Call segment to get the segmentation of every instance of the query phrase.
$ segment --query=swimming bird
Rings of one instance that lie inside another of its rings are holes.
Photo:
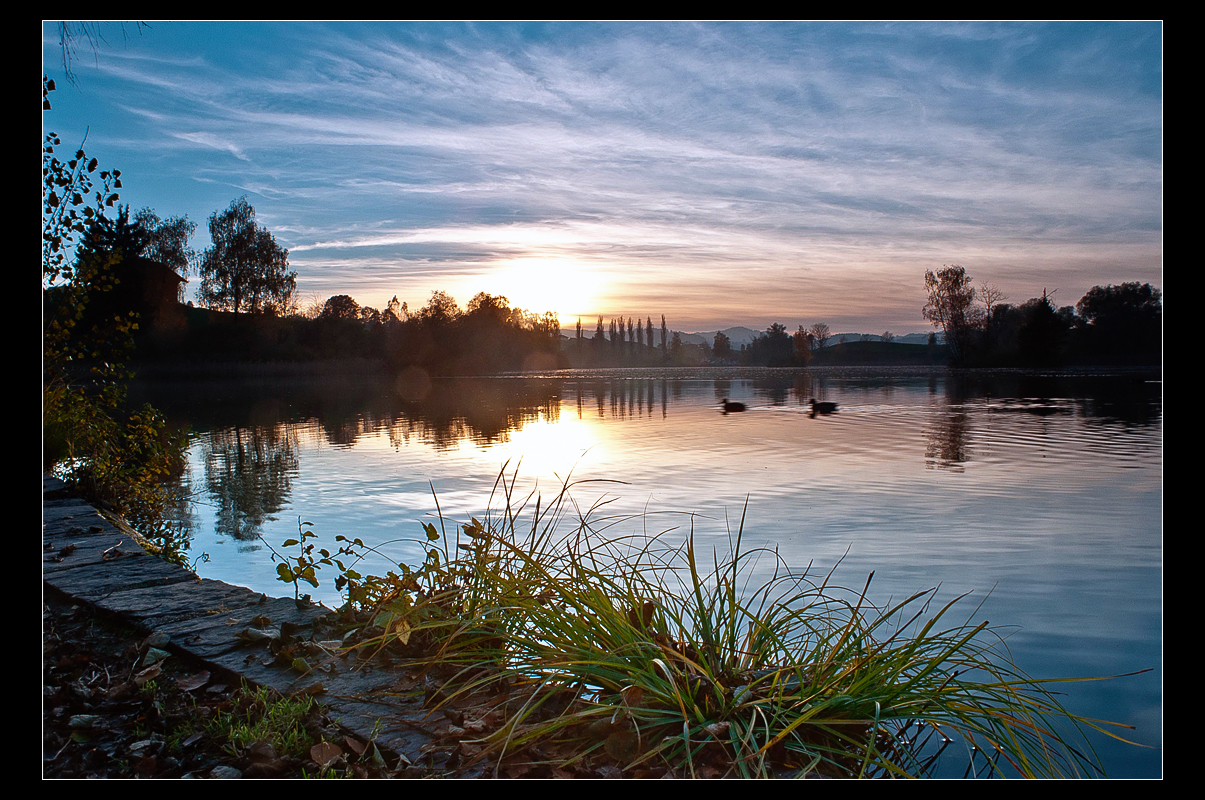
[[[722,411],[725,414],[732,412],[742,412],[746,410],[746,405],[739,402],[729,401],[728,398],[724,398],[721,403]]]
[[[813,397],[810,401],[812,410],[810,415],[813,419],[818,414],[830,414],[835,413],[838,407],[836,402],[818,402]]]

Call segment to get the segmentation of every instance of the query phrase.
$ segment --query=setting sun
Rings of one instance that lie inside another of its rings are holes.
[[[576,261],[562,258],[521,258],[502,264],[488,277],[489,292],[506,296],[512,305],[534,313],[555,312],[564,324],[572,317],[589,313],[597,306],[602,282],[596,271]]]

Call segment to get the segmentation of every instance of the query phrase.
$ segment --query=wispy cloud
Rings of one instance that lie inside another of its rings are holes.
[[[808,303],[875,330],[918,321],[922,269],[965,257],[969,271],[1024,295],[1022,257],[1043,275],[1068,275],[1081,292],[1097,281],[1072,265],[1129,254],[1132,279],[1158,280],[1162,268],[1162,26],[1149,24],[476,24],[340,25],[157,24],[119,57],[101,53],[102,73],[85,85],[91,101],[74,112],[80,120],[100,109],[94,128],[127,174],[147,173],[151,198],[179,198],[161,211],[200,218],[245,190],[302,266],[301,284],[344,280],[378,305],[406,283],[460,279],[491,259],[554,256],[595,265],[609,276],[612,301],[683,302],[700,325],[754,321],[723,314],[798,315]],[[916,274],[912,293],[887,292],[896,299],[861,300],[909,270]]]

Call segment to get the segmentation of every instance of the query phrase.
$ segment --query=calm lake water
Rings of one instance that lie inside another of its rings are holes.
[[[744,512],[744,546],[771,545],[792,567],[837,568],[838,583],[860,588],[872,570],[871,598],[880,603],[936,586],[942,602],[967,592],[959,618],[1005,626],[1015,663],[1035,677],[1085,677],[1153,670],[1141,675],[1067,686],[1064,703],[1078,713],[1137,726],[1128,735],[1151,748],[1122,745],[1101,736],[1091,740],[1111,777],[1162,776],[1162,386],[1157,375],[1000,372],[785,371],[725,370],[584,371],[485,379],[270,379],[224,383],[146,385],[147,397],[193,431],[186,475],[191,501],[180,513],[190,531],[200,574],[281,596],[292,589],[276,580],[270,552],[259,537],[278,547],[307,521],[332,550],[337,533],[375,543],[419,535],[419,522],[434,520],[436,499],[446,519],[461,522],[485,512],[503,465],[523,490],[555,494],[565,479],[583,481],[571,493],[582,510],[605,501],[599,514],[619,520],[613,530],[695,532],[697,542],[725,549]],[[807,399],[838,402],[837,414],[811,417]],[[390,545],[394,560],[421,560],[416,545]],[[337,606],[331,573],[313,598]],[[748,405],[745,413],[721,414],[723,397]]]

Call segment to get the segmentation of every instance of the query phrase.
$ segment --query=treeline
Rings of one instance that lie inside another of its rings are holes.
[[[738,361],[743,365],[780,367],[791,366],[809,366],[816,353],[827,343],[830,333],[827,325],[819,323],[806,330],[800,325],[793,334],[789,334],[785,326],[774,322],[751,343],[741,348]],[[731,347],[723,333],[718,333],[712,352],[720,352]]]
[[[116,352],[113,343],[127,343],[133,330],[137,361],[161,363],[371,361],[393,368],[419,367],[434,375],[462,375],[566,367],[728,364],[779,367],[848,363],[952,364],[967,366],[1045,366],[1063,364],[1149,364],[1161,362],[1162,336],[1161,293],[1148,284],[1128,283],[1094,287],[1074,306],[1056,307],[1048,293],[1015,306],[993,285],[976,286],[960,265],[925,274],[928,301],[922,312],[944,336],[944,347],[895,344],[887,331],[879,339],[828,346],[832,334],[823,322],[793,332],[776,322],[738,351],[721,331],[710,344],[685,343],[661,315],[659,328],[650,318],[598,317],[592,333],[578,320],[574,335],[562,342],[557,315],[512,308],[505,297],[479,293],[462,310],[448,294],[438,291],[415,313],[395,297],[383,311],[359,305],[349,295],[337,295],[302,312],[296,300],[296,274],[289,269],[288,253],[257,220],[245,197],[208,218],[212,246],[200,255],[187,246],[196,226],[185,217],[161,219],[149,208],[132,216],[128,207],[119,207],[113,218],[98,212],[73,228],[81,235],[74,265],[59,260],[43,268],[46,333],[59,347],[92,354],[81,359],[104,364],[124,362],[130,351]],[[198,295],[205,309],[180,304],[185,277],[194,266],[202,281]],[[55,281],[58,274],[77,276],[77,281]]]
[[[437,290],[424,307],[413,313],[395,298],[384,312],[358,305],[349,295],[329,297],[318,313],[309,316],[297,313],[282,317],[266,314],[240,314],[181,306],[179,323],[160,327],[139,340],[139,358],[162,363],[291,362],[328,362],[375,361],[390,369],[418,367],[433,375],[469,375],[528,369],[548,369],[566,366],[559,354],[559,323],[554,313],[535,314],[509,306],[507,298],[479,292],[463,310],[448,294]]]
[[[1162,313],[1161,292],[1150,285],[1136,282],[1093,287],[1073,306],[1056,307],[1048,292],[1018,305],[1006,303],[1003,295],[995,286],[974,287],[964,268],[956,265],[925,274],[929,300],[923,310],[926,318],[943,331],[950,362],[964,366],[1153,365],[1162,363]]]
[[[256,219],[255,212],[244,196],[207,220],[212,244],[203,254],[190,249],[187,242],[197,227],[185,217],[162,220],[149,208],[132,215],[128,207],[119,207],[113,217],[97,213],[77,228],[81,235],[73,270],[79,273],[85,264],[102,263],[107,282],[101,291],[91,285],[87,304],[77,302],[78,283],[54,282],[54,274],[44,270],[44,306],[47,323],[70,318],[77,348],[96,354],[82,361],[114,362],[115,355],[96,347],[93,341],[131,341],[117,359],[186,367],[206,363],[258,362],[373,361],[392,368],[420,367],[432,374],[463,375],[567,366],[560,352],[559,323],[554,313],[534,314],[511,306],[505,297],[480,293],[462,310],[447,293],[435,291],[427,304],[413,314],[395,298],[384,311],[359,306],[349,295],[337,295],[304,314],[296,301],[296,274],[289,268],[288,253]],[[198,296],[205,309],[181,304],[185,277],[194,267],[201,280]],[[116,337],[115,325],[133,337]],[[78,361],[77,373],[92,366]]]
[[[578,321],[576,331],[564,344],[564,351],[575,367],[738,365],[742,366],[805,367],[812,364],[863,363],[895,363],[926,364],[938,362],[942,357],[936,346],[889,344],[894,337],[889,331],[881,335],[882,341],[844,343],[828,348],[832,336],[828,324],[818,322],[805,330],[801,324],[793,334],[781,323],[772,324],[751,342],[737,347],[724,332],[717,332],[710,343],[683,342],[681,332],[670,332],[663,315],[660,329],[654,327],[650,316],[642,322],[637,318],[613,318],[608,326],[600,316],[592,334]]]
[[[563,345],[563,352],[572,366],[579,367],[652,366],[668,365],[689,366],[705,361],[709,355],[708,347],[683,342],[679,332],[670,332],[665,316],[661,314],[660,327],[655,328],[651,317],[646,317],[642,324],[640,318],[611,318],[609,325],[604,325],[604,317],[599,316],[593,333],[588,333],[579,317],[574,334]]]

